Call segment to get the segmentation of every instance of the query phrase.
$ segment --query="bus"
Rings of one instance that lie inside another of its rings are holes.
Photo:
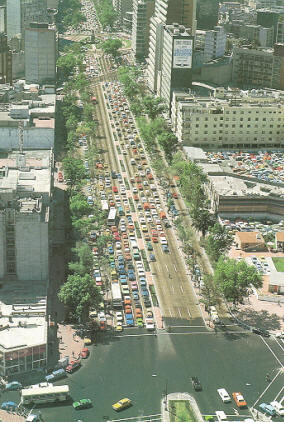
[[[117,212],[115,208],[111,207],[109,213],[107,223],[108,226],[112,226],[116,225]]]
[[[113,308],[116,309],[122,309],[122,296],[120,287],[119,283],[112,283],[111,287],[112,293],[112,300]]]
[[[34,404],[39,404],[53,402],[61,402],[67,400],[69,397],[69,385],[63,385],[59,386],[53,386],[43,387],[33,388],[35,387],[23,389],[21,391],[21,404],[25,405]]]

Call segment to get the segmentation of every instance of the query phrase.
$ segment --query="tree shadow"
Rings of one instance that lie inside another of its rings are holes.
[[[236,317],[246,324],[255,327],[270,331],[276,330],[281,328],[280,318],[281,317],[274,313],[270,313],[266,310],[257,311],[249,308],[244,308],[235,312]]]

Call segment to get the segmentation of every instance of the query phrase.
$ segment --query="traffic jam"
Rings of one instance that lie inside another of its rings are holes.
[[[95,163],[96,191],[95,197],[100,198],[102,208],[107,216],[106,226],[104,234],[111,237],[111,241],[106,245],[105,254],[108,260],[108,270],[100,268],[100,259],[98,249],[95,245],[95,233],[90,233],[93,241],[94,268],[93,277],[97,285],[105,290],[104,280],[109,280],[112,299],[113,317],[113,325],[116,331],[120,332],[127,327],[144,327],[149,331],[154,331],[156,327],[152,293],[154,290],[153,277],[151,273],[151,263],[156,262],[156,250],[160,247],[163,254],[170,254],[166,232],[170,225],[165,209],[161,202],[154,176],[150,167],[132,115],[119,83],[103,83],[102,86],[112,134],[112,140],[119,171],[109,168],[108,164],[102,160]],[[93,311],[91,316],[97,318],[101,331],[107,330],[108,322],[106,313],[102,310],[97,315]],[[91,189],[89,188],[87,200],[90,205],[94,205],[94,198],[91,194]],[[88,147],[86,141],[83,147],[87,152]],[[85,161],[86,171],[89,163]],[[174,207],[176,215],[178,211]]]

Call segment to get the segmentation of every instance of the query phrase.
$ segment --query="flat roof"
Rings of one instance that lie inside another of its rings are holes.
[[[50,118],[46,117],[47,118],[33,118],[33,122],[35,126],[36,127],[41,128],[45,128],[54,129],[55,127],[55,120],[54,118]]]
[[[272,271],[269,275],[269,280],[270,280],[269,284],[271,285],[275,285],[280,287],[284,287],[284,272],[280,272]]]
[[[250,243],[254,244],[257,243],[261,244],[265,243],[262,234],[259,232],[247,232],[243,231],[241,232],[236,232],[235,236],[236,235],[242,243]]]

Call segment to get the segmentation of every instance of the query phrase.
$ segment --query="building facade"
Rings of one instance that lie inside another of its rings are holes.
[[[154,12],[155,0],[134,0],[133,7],[132,37],[132,48],[134,56],[137,61],[143,61],[148,56],[149,50],[150,19]]]
[[[233,63],[232,80],[239,88],[265,88],[284,89],[284,45],[280,44],[276,44],[273,49],[258,49],[243,47],[241,48],[235,47],[233,51]]]
[[[192,81],[192,62],[193,42],[193,38],[182,25],[174,24],[172,25],[166,25],[163,29],[163,45],[161,61],[161,69],[158,74],[157,95],[161,97],[170,111],[170,107],[173,90],[187,89],[191,87]]]
[[[225,55],[226,47],[226,42],[227,38],[226,33],[223,27],[221,26],[217,26],[212,30],[208,31],[207,30],[205,34],[204,47],[204,62],[207,62],[217,58],[223,57]]]
[[[150,33],[149,50],[147,74],[148,74],[148,87],[155,93],[157,89],[157,82],[158,72],[161,71],[161,52],[163,48],[162,41],[163,43],[163,29],[164,25],[169,25],[175,23],[182,25],[190,31],[193,36],[196,30],[196,0],[155,0],[155,11],[150,23]]]
[[[250,91],[252,92],[234,90],[229,92],[221,88],[216,90],[214,97],[198,97],[189,94],[174,92],[172,104],[172,127],[180,142],[185,145],[210,149],[237,149],[248,148],[252,149],[273,148],[284,148],[284,100],[281,92]]]
[[[196,11],[197,29],[204,30],[209,30],[214,29],[215,26],[218,25],[219,2],[219,0],[197,0]]]
[[[47,83],[54,83],[56,79],[56,61],[57,55],[56,44],[56,29],[48,26],[48,24],[32,23],[29,28],[25,30],[25,78],[28,83],[36,83],[40,84]]]

